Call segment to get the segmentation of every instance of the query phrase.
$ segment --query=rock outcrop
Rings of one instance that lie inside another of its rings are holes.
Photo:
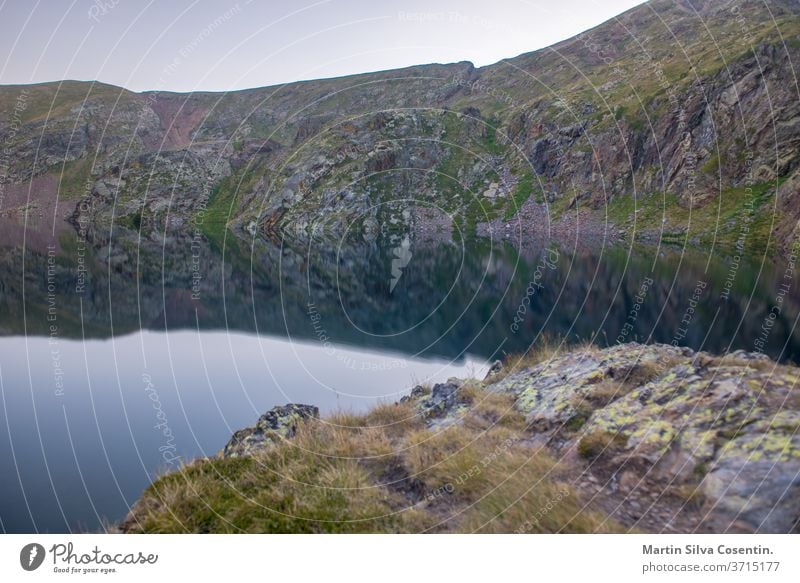
[[[276,406],[259,418],[255,426],[249,427],[235,432],[222,451],[222,457],[233,457],[249,455],[268,448],[284,440],[294,437],[299,423],[304,420],[319,418],[319,409],[314,406],[298,404],[288,404],[284,406]]]
[[[523,412],[533,433],[561,455],[576,455],[587,460],[587,469],[629,494],[640,488],[663,496],[671,488],[693,493],[694,502],[701,498],[698,527],[720,532],[796,532],[800,517],[800,370],[778,365],[759,354],[738,352],[719,358],[673,346],[626,344],[604,350],[586,349],[559,356],[486,387],[487,391],[509,391],[517,397],[517,407]]]
[[[603,25],[552,47],[479,68],[467,63],[432,65],[223,94],[138,94],[108,85],[72,82],[0,88],[0,136],[8,147],[7,183],[27,193],[30,181],[42,186],[31,190],[33,199],[69,201],[76,217],[107,228],[113,219],[121,228],[148,233],[198,222],[232,230],[244,237],[286,235],[301,238],[314,232],[349,233],[391,233],[425,230],[413,217],[418,206],[441,209],[461,232],[485,232],[486,226],[515,219],[522,235],[586,231],[599,236],[704,242],[761,252],[769,232],[784,252],[795,236],[800,210],[796,186],[800,169],[800,102],[794,77],[799,57],[800,11],[797,2],[741,0],[705,3],[700,11],[688,10],[672,0],[652,0]],[[24,206],[15,202],[13,210],[24,214]]]

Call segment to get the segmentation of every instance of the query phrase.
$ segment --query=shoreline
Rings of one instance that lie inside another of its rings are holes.
[[[671,346],[630,344],[602,349],[585,345],[560,352],[553,348],[495,365],[485,381],[452,379],[431,387],[416,387],[398,403],[378,406],[363,416],[341,414],[322,419],[316,407],[305,405],[278,406],[260,418],[257,425],[236,432],[220,455],[193,461],[179,471],[154,481],[119,526],[120,532],[197,532],[196,504],[221,505],[207,532],[460,532],[487,515],[481,501],[501,493],[514,497],[540,483],[538,495],[551,497],[560,510],[543,515],[523,497],[484,532],[797,532],[794,516],[800,511],[800,486],[793,478],[800,470],[800,401],[790,390],[800,378],[797,367],[778,365],[761,355],[739,351],[720,357]],[[350,478],[331,516],[330,500],[319,494]],[[263,500],[256,509],[247,502],[249,495]],[[223,503],[214,497],[228,491],[233,498]],[[514,493],[503,490],[511,475]],[[289,498],[294,511],[280,510]],[[246,510],[258,515],[238,521]],[[299,475],[306,476],[305,486],[298,484]]]

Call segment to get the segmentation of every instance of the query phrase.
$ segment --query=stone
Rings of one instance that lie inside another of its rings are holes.
[[[501,360],[495,360],[490,367],[484,379],[484,381],[495,375],[499,373],[503,370],[503,364]]]
[[[401,404],[410,401],[416,400],[426,394],[425,388],[420,385],[416,385],[411,391],[409,395],[403,396],[400,400]]]
[[[454,382],[449,381],[446,383],[441,383],[434,385],[430,396],[420,401],[420,405],[423,415],[427,417],[431,416],[435,417],[444,415],[454,408],[457,402],[458,391],[460,387]]]
[[[282,406],[276,406],[259,418],[255,426],[246,428],[235,432],[222,452],[223,457],[236,457],[248,455],[264,450],[281,441],[292,438],[296,433],[298,426],[304,420],[319,418],[319,409],[314,406],[299,404],[289,404]]]
[[[636,484],[638,489],[652,479],[656,488],[663,484],[683,485],[702,494],[704,523],[715,532],[762,532],[783,533],[797,531],[800,506],[800,403],[793,389],[799,379],[795,368],[776,365],[765,367],[753,366],[763,355],[738,351],[722,358],[665,345],[641,345],[632,343],[601,350],[590,348],[571,352],[514,374],[486,387],[487,391],[507,391],[517,396],[516,407],[525,414],[531,430],[549,436],[548,444],[562,455],[575,447],[586,436],[602,434],[614,435],[615,447],[608,450],[602,464],[606,472],[621,473],[620,487]],[[620,386],[627,382],[626,390],[612,391],[612,399],[593,399],[593,390]],[[447,403],[447,393],[439,400]]]

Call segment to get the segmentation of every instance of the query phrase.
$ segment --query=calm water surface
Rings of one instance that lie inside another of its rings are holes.
[[[0,394],[2,401],[0,437],[0,526],[7,532],[99,530],[102,524],[119,520],[153,478],[183,460],[220,451],[234,430],[250,424],[273,405],[296,402],[318,405],[324,414],[338,410],[362,411],[378,402],[394,402],[415,384],[441,381],[453,376],[483,376],[488,361],[527,349],[546,336],[581,341],[593,338],[600,344],[634,341],[675,343],[720,353],[736,349],[761,350],[782,361],[800,361],[796,323],[800,306],[793,273],[784,262],[739,261],[718,254],[711,260],[699,251],[613,248],[572,249],[546,243],[523,246],[487,242],[418,244],[361,242],[346,245],[319,241],[294,245],[259,242],[252,246],[198,243],[189,233],[164,240],[93,245],[84,255],[64,241],[53,250],[4,248],[0,268]]]

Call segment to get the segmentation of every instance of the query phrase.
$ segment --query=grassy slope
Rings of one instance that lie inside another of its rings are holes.
[[[154,482],[135,506],[135,520],[129,520],[126,529],[131,532],[497,532],[571,532],[620,531],[620,526],[596,512],[586,509],[575,489],[568,484],[558,463],[530,442],[524,417],[513,409],[514,399],[510,395],[485,392],[478,383],[462,388],[461,422],[436,431],[426,428],[413,403],[379,405],[365,415],[340,414],[321,421],[312,421],[301,427],[296,437],[268,451],[247,458],[214,458],[197,461]]]

